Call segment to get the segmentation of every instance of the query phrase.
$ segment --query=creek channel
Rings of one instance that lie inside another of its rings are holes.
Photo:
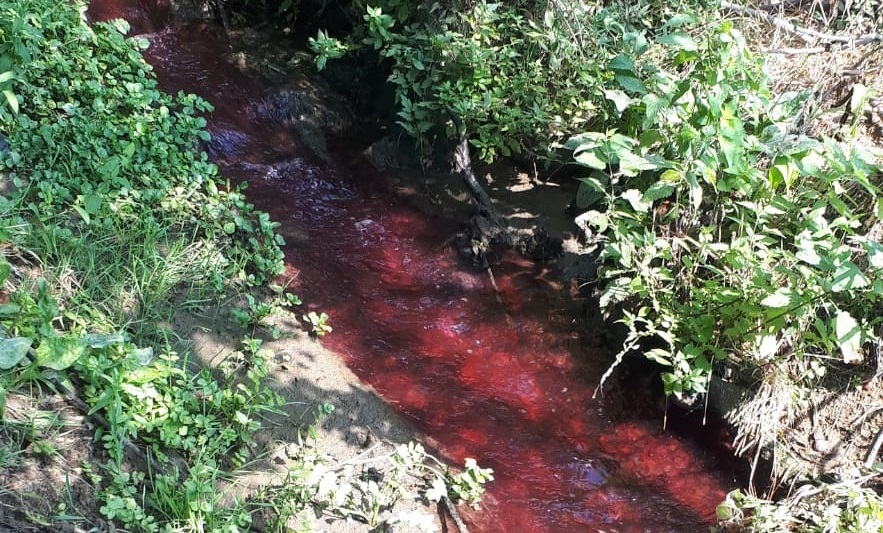
[[[152,43],[145,53],[165,92],[188,91],[202,96],[216,108],[207,118],[213,139],[209,150],[225,178],[248,182],[248,199],[282,224],[288,275],[295,278],[294,291],[330,315],[334,331],[321,342],[340,355],[359,377],[369,384],[447,460],[459,465],[468,456],[495,471],[481,510],[465,514],[472,532],[705,532],[714,521],[715,507],[734,483],[702,448],[687,438],[662,431],[659,414],[640,407],[613,408],[591,396],[610,357],[574,328],[577,310],[547,278],[547,268],[510,252],[500,253],[492,264],[500,292],[495,292],[486,273],[465,267],[456,250],[444,243],[458,230],[456,221],[425,214],[390,193],[384,180],[348,142],[332,143],[328,159],[314,157],[289,122],[269,120],[258,112],[258,102],[273,88],[257,74],[225,60],[229,48],[216,27],[206,22],[168,22],[168,4],[162,0],[93,0],[87,13],[92,20],[127,18],[133,31]]]

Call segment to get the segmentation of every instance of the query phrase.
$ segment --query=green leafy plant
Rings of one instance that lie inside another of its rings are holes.
[[[785,364],[795,380],[818,378],[820,366],[811,361],[837,352],[845,365],[863,361],[864,345],[873,338],[880,293],[875,282],[880,245],[860,233],[877,219],[877,188],[870,178],[878,171],[870,155],[828,140],[819,141],[791,134],[787,128],[800,102],[799,95],[772,101],[758,62],[731,24],[724,22],[701,42],[676,29],[637,49],[634,59],[611,62],[610,69],[641,82],[623,88],[624,94],[610,94],[621,114],[615,132],[577,134],[562,146],[573,150],[574,161],[590,170],[590,175],[582,179],[578,203],[588,210],[580,217],[596,237],[601,250],[602,308],[621,314],[629,333],[618,359],[639,348],[649,358],[661,364],[666,393],[686,399],[705,392],[716,363],[726,363],[748,369]]]
[[[397,446],[390,453],[374,454],[369,450],[357,460],[335,463],[304,446],[298,449],[295,463],[283,485],[265,488],[264,499],[272,503],[276,516],[274,523],[277,528],[309,507],[324,515],[357,519],[377,528],[399,524],[407,525],[414,531],[433,531],[434,525],[429,515],[395,515],[388,513],[398,500],[409,495],[409,479],[416,480],[421,496],[436,503],[448,497],[456,502],[465,501],[477,507],[486,483],[493,480],[492,470],[479,468],[474,459],[467,459],[465,472],[454,474],[437,459],[427,453],[421,445],[411,442]]]
[[[807,484],[796,490],[792,496],[777,502],[746,494],[738,490],[731,492],[717,508],[717,515],[725,531],[748,531],[756,533],[780,532],[783,524],[791,524],[791,529],[815,533],[827,532],[846,533],[855,533],[880,530],[883,526],[883,502],[875,491],[862,485],[868,480],[859,478],[830,483]]]
[[[606,119],[609,111],[600,90],[607,82],[602,66],[615,54],[615,42],[619,37],[619,13],[576,2],[529,2],[501,3],[479,2],[465,9],[443,3],[427,4],[398,0],[386,0],[365,8],[364,22],[351,37],[352,47],[361,46],[377,51],[392,63],[389,81],[395,86],[400,126],[428,150],[438,138],[444,138],[449,108],[461,117],[480,158],[487,161],[519,153],[531,157],[549,156],[550,145],[585,126]]]
[[[235,321],[243,328],[255,328],[260,327],[269,331],[271,338],[278,339],[281,335],[280,327],[268,320],[275,316],[279,316],[284,311],[303,304],[298,296],[285,290],[282,286],[271,284],[269,287],[273,296],[270,300],[262,300],[250,293],[243,294],[246,301],[247,309],[232,308],[230,312]]]
[[[347,46],[338,39],[331,37],[324,31],[319,29],[316,38],[309,37],[308,44],[311,50],[316,56],[316,66],[319,71],[324,69],[329,59],[337,59],[343,57],[347,50]]]
[[[197,148],[197,143],[209,139],[201,113],[211,111],[208,103],[192,95],[168,96],[159,91],[150,68],[139,55],[148,42],[143,39],[127,40],[122,36],[126,28],[108,24],[86,25],[75,8],[57,10],[49,1],[33,0],[4,7],[14,30],[0,32],[0,52],[20,79],[19,98],[25,103],[16,115],[2,115],[0,125],[9,139],[10,148],[0,159],[9,179],[30,186],[19,188],[22,204],[46,220],[62,215],[53,222],[75,234],[84,229],[108,229],[137,220],[163,219],[173,231],[224,244],[223,253],[226,260],[215,264],[220,278],[236,274],[245,282],[260,283],[282,270],[281,238],[272,231],[277,225],[247,203],[239,190],[223,189],[216,184],[217,170]]]
[[[310,326],[310,335],[321,337],[330,332],[334,329],[327,323],[330,316],[323,312],[321,313],[311,312],[302,316],[303,320],[307,322]]]
[[[217,482],[251,458],[250,440],[266,415],[275,413],[283,400],[264,383],[269,372],[269,356],[253,338],[218,372],[194,370],[172,350],[173,335],[166,326],[176,302],[188,306],[194,293],[200,301],[219,297],[226,288],[260,285],[281,271],[282,255],[274,221],[248,203],[239,187],[220,186],[217,171],[198,146],[209,138],[201,114],[211,111],[206,102],[192,95],[167,96],[159,91],[150,69],[140,56],[147,40],[125,40],[126,23],[87,25],[81,13],[82,3],[29,0],[25,2],[0,1],[0,72],[4,73],[0,85],[8,103],[13,80],[18,109],[0,110],[0,128],[10,141],[0,153],[0,173],[6,187],[0,203],[0,235],[4,257],[0,261],[0,408],[11,392],[47,390],[81,397],[97,424],[96,439],[106,449],[108,461],[94,467],[91,476],[104,516],[130,530],[153,531],[176,529],[234,531],[250,518],[240,505],[224,503]],[[34,451],[53,454],[51,439],[34,436]],[[148,462],[147,472],[130,472],[132,457]],[[280,304],[297,304],[296,297],[278,294]],[[256,300],[254,312],[263,313]]]

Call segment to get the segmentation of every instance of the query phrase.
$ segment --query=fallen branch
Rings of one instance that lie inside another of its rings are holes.
[[[765,20],[772,25],[780,28],[799,37],[805,42],[809,44],[815,43],[815,39],[830,43],[839,43],[846,44],[856,47],[878,42],[883,42],[883,34],[874,33],[857,36],[841,36],[822,32],[798,26],[765,12],[749,7],[736,4],[723,0],[721,3],[721,7],[735,11],[745,13]]]
[[[771,49],[764,49],[763,52],[769,54],[798,55],[806,55],[826,52],[827,48],[818,46],[820,47],[802,48],[792,48],[788,47]]]
[[[883,427],[877,433],[870,448],[869,449],[864,462],[864,466],[869,469],[873,468],[874,464],[876,461],[880,449],[883,444]]]
[[[470,533],[465,523],[457,511],[455,506],[448,496],[444,496],[443,499],[446,508],[449,514],[454,521],[459,533]]]

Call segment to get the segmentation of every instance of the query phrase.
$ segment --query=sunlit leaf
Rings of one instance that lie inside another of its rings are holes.
[[[659,168],[658,164],[630,151],[624,151],[618,154],[620,159],[620,171],[627,176],[635,176],[642,172],[650,170],[655,170]]]
[[[873,241],[865,241],[864,244],[867,251],[869,264],[872,268],[879,269],[883,269],[883,245]]]
[[[686,25],[694,24],[696,21],[695,17],[689,14],[676,14],[664,24],[663,29],[670,29],[675,28]]]
[[[776,335],[762,335],[757,337],[757,345],[758,357],[762,360],[770,359],[776,355],[779,345]]]
[[[5,97],[10,108],[15,113],[19,113],[19,103],[17,97],[10,89],[6,89],[2,91]]]
[[[574,156],[574,160],[579,164],[586,167],[601,170],[605,169],[607,167],[607,163],[601,160],[595,152],[594,150],[587,150]]]
[[[647,212],[652,205],[652,203],[644,200],[641,192],[637,189],[629,189],[621,194],[621,198],[629,202],[630,205],[635,212]]]
[[[48,337],[42,341],[36,350],[36,362],[39,366],[49,368],[55,370],[63,370],[71,366],[85,351],[86,345],[80,337],[70,336],[61,336],[57,337]]]
[[[846,311],[838,310],[835,320],[835,330],[838,344],[842,354],[844,362],[848,364],[857,364],[862,362],[864,358],[861,348],[862,334],[861,328],[856,320]]]
[[[797,251],[794,253],[796,258],[809,264],[815,266],[819,265],[823,258],[815,251],[815,242],[811,240],[806,236],[808,238],[799,239]]]
[[[648,202],[653,202],[660,199],[667,198],[675,191],[676,187],[670,183],[659,181],[650,186],[643,194],[643,199]]]
[[[793,290],[789,288],[779,288],[774,293],[769,295],[760,302],[762,306],[773,308],[785,308],[789,306],[796,295]]]
[[[635,100],[631,98],[624,92],[620,90],[605,90],[604,93],[606,98],[612,102],[613,102],[618,112],[622,114]]]
[[[834,274],[831,286],[832,292],[842,292],[848,290],[859,289],[868,286],[870,282],[863,272],[851,261],[846,261],[838,267]]]

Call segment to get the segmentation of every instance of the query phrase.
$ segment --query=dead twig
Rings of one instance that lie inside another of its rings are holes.
[[[808,44],[815,44],[818,40],[829,43],[838,43],[850,45],[856,47],[883,41],[883,34],[874,33],[857,36],[843,36],[825,33],[795,25],[771,14],[749,7],[722,0],[721,7],[760,18],[775,26],[795,35]]]
[[[823,53],[828,50],[824,47],[798,48],[783,47],[785,48],[765,49],[763,51],[764,53],[769,54],[796,55],[805,55]]]
[[[864,466],[869,469],[873,467],[879,452],[881,445],[883,445],[883,427],[877,433],[874,439],[873,443],[868,452],[865,458]]]

